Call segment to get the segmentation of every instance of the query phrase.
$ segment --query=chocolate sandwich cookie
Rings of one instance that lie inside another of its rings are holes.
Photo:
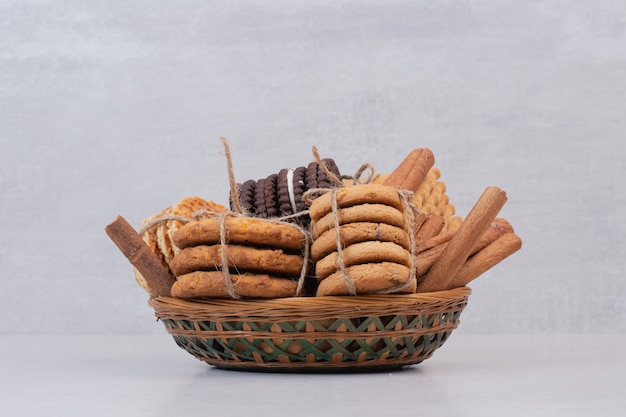
[[[239,201],[241,206],[245,211],[246,213],[253,214],[255,211],[255,198],[256,180],[249,180],[240,185],[239,197]],[[233,209],[232,202],[231,203],[231,209]]]
[[[331,180],[326,172],[320,164],[318,164],[317,181],[317,188],[330,188],[336,186],[332,180]],[[322,161],[329,171],[339,178],[340,176],[339,170],[333,159],[328,158],[322,160]]]
[[[254,202],[255,206],[254,208],[256,217],[267,218],[267,211],[265,197],[265,179],[258,179],[255,190],[255,195]]]
[[[293,178],[293,169],[280,169],[277,179],[277,196],[279,211],[281,216],[294,214],[296,208],[295,205],[295,201],[293,205],[290,197],[293,193],[291,184],[289,186],[289,180],[293,184],[292,180]]]
[[[267,212],[267,217],[269,218],[278,217],[280,212],[279,213],[278,199],[277,186],[278,174],[272,174],[265,179],[265,205]]]
[[[307,189],[324,188],[330,188],[335,186],[334,182],[329,177],[325,169],[317,162],[313,161],[307,166],[306,171],[305,184],[306,182]],[[339,170],[333,159],[327,158],[322,160],[327,169],[339,178],[341,175]]]
[[[303,195],[307,190],[319,188],[330,188],[335,186],[324,167],[315,161],[306,166],[299,167],[292,169],[282,169],[276,174],[271,174],[267,178],[256,180],[248,180],[241,185],[239,195],[241,205],[249,214],[256,217],[265,218],[288,216],[299,213],[307,209],[306,204],[303,200]],[[322,160],[326,168],[338,177],[342,176],[334,160],[327,158]],[[293,219],[293,221],[305,225],[310,223],[310,219],[306,214]]]
[[[303,193],[307,190],[305,182],[306,167],[299,167],[294,170],[293,179],[293,190],[296,209],[296,213],[302,211],[306,209],[306,205],[303,200]]]
[[[307,189],[314,189],[318,187],[318,179],[317,181],[318,174],[318,170],[319,164],[313,160],[307,167],[305,175],[305,182]]]

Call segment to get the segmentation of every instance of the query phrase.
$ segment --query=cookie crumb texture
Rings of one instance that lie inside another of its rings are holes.
[[[176,279],[171,289],[171,296],[181,298],[221,298],[234,296],[253,298],[410,293],[443,290],[465,285],[521,247],[521,241],[510,226],[505,233],[494,233],[493,223],[505,219],[486,219],[482,212],[493,218],[500,208],[481,196],[476,206],[486,209],[470,212],[466,220],[456,214],[454,205],[450,203],[440,169],[434,166],[434,157],[429,149],[415,149],[391,174],[373,175],[366,184],[343,175],[333,159],[317,159],[305,166],[281,169],[259,180],[250,179],[238,184],[228,197],[230,209],[216,202],[195,196],[186,198],[142,221],[142,238],[149,249],[157,255],[155,262]],[[135,279],[152,297],[156,294],[150,277],[145,277],[135,268]],[[450,272],[443,263],[452,264],[450,258],[458,252],[464,259],[454,259],[455,268]],[[487,187],[494,193],[504,193],[495,187]],[[435,277],[446,274],[448,283]]]

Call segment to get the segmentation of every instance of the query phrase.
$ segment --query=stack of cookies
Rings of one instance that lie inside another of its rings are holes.
[[[181,298],[273,298],[312,295],[320,296],[426,292],[442,290],[465,285],[521,247],[521,240],[510,228],[495,234],[490,225],[506,200],[506,194],[496,187],[488,187],[464,220],[455,214],[455,207],[450,203],[440,170],[434,166],[434,157],[428,148],[417,148],[389,175],[374,175],[365,183],[342,176],[333,159],[322,159],[314,152],[315,162],[295,169],[284,169],[263,179],[247,181],[236,186],[231,177],[230,210],[220,204],[197,197],[189,197],[145,220],[135,243],[122,228],[106,227],[132,263],[142,265],[134,271],[137,282],[153,296],[166,295]],[[137,247],[143,247],[148,254],[138,256]]]
[[[396,188],[379,184],[370,183],[345,186],[327,193],[313,200],[309,209],[309,214],[312,221],[311,230],[313,238],[311,249],[311,258],[315,265],[315,273],[319,283],[316,296],[397,292],[410,293],[415,291],[415,283],[412,265],[410,229],[410,215],[406,211],[405,201]]]
[[[179,251],[168,264],[176,279],[171,290],[172,296],[181,298],[218,297],[238,298],[243,297],[272,298],[298,295],[299,285],[304,278],[307,265],[303,255],[308,241],[301,228],[292,224],[264,219],[228,214],[214,218],[192,221],[179,228],[173,235],[173,241]]]
[[[204,216],[208,217],[227,210],[225,206],[210,200],[206,200],[197,196],[191,196],[183,199],[171,206],[143,220],[141,226],[142,231],[141,236],[144,241],[156,256],[165,269],[169,271],[169,263],[179,250],[172,241],[174,232],[184,225],[186,222],[176,219],[190,219],[197,215],[198,212],[205,212]],[[139,271],[134,268],[135,278],[139,285],[152,295],[154,295],[154,291]]]
[[[260,218],[274,218],[301,214],[288,220],[307,226],[311,221],[305,211],[307,207],[303,199],[304,193],[309,190],[320,188],[324,189],[337,186],[329,176],[328,171],[339,178],[341,173],[333,159],[328,158],[320,160],[326,168],[325,170],[320,163],[314,161],[307,165],[292,169],[283,168],[278,172],[261,179],[255,180],[250,179],[238,185],[238,198],[241,206],[247,215]],[[233,205],[231,200],[231,209]]]

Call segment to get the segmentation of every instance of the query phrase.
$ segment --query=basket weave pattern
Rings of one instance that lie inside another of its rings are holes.
[[[183,300],[163,297],[151,298],[149,304],[155,309],[156,315],[179,346],[200,360],[220,368],[275,370],[310,370],[395,367],[420,363],[431,356],[446,340],[459,323],[460,314],[465,307],[471,291],[466,287],[445,291],[422,294],[319,297],[300,297],[263,300]]]

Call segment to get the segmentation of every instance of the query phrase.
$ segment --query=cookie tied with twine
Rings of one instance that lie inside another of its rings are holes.
[[[238,192],[234,174],[230,149],[226,139],[222,138],[227,160],[232,209],[220,212],[208,218],[190,220],[173,234],[172,240],[179,250],[169,264],[177,279],[172,288],[172,296],[182,298],[221,297],[236,299],[244,297],[270,298],[302,295],[309,259],[309,241],[308,232],[297,224],[286,222],[280,218],[266,219],[251,217],[236,197]]]
[[[312,260],[321,273],[318,277],[317,296],[401,293],[412,293],[416,290],[415,260],[416,256],[414,236],[412,230],[415,212],[410,202],[412,192],[372,182],[375,177],[373,166],[365,164],[356,172],[351,184],[346,185],[341,178],[335,177],[335,188],[310,190],[306,196],[309,206],[309,212],[312,222],[313,246],[319,238],[328,243],[330,235],[334,237],[334,251],[320,250],[316,254],[324,253],[324,257],[314,256]],[[365,233],[361,230],[364,225],[371,225],[373,233]],[[376,230],[386,230],[392,228],[396,233],[377,233]],[[318,151],[313,147],[314,158],[319,159]],[[370,174],[364,181],[361,177],[368,170]],[[399,245],[398,241],[408,242],[408,247]],[[359,224],[358,228],[345,227],[351,224]]]

